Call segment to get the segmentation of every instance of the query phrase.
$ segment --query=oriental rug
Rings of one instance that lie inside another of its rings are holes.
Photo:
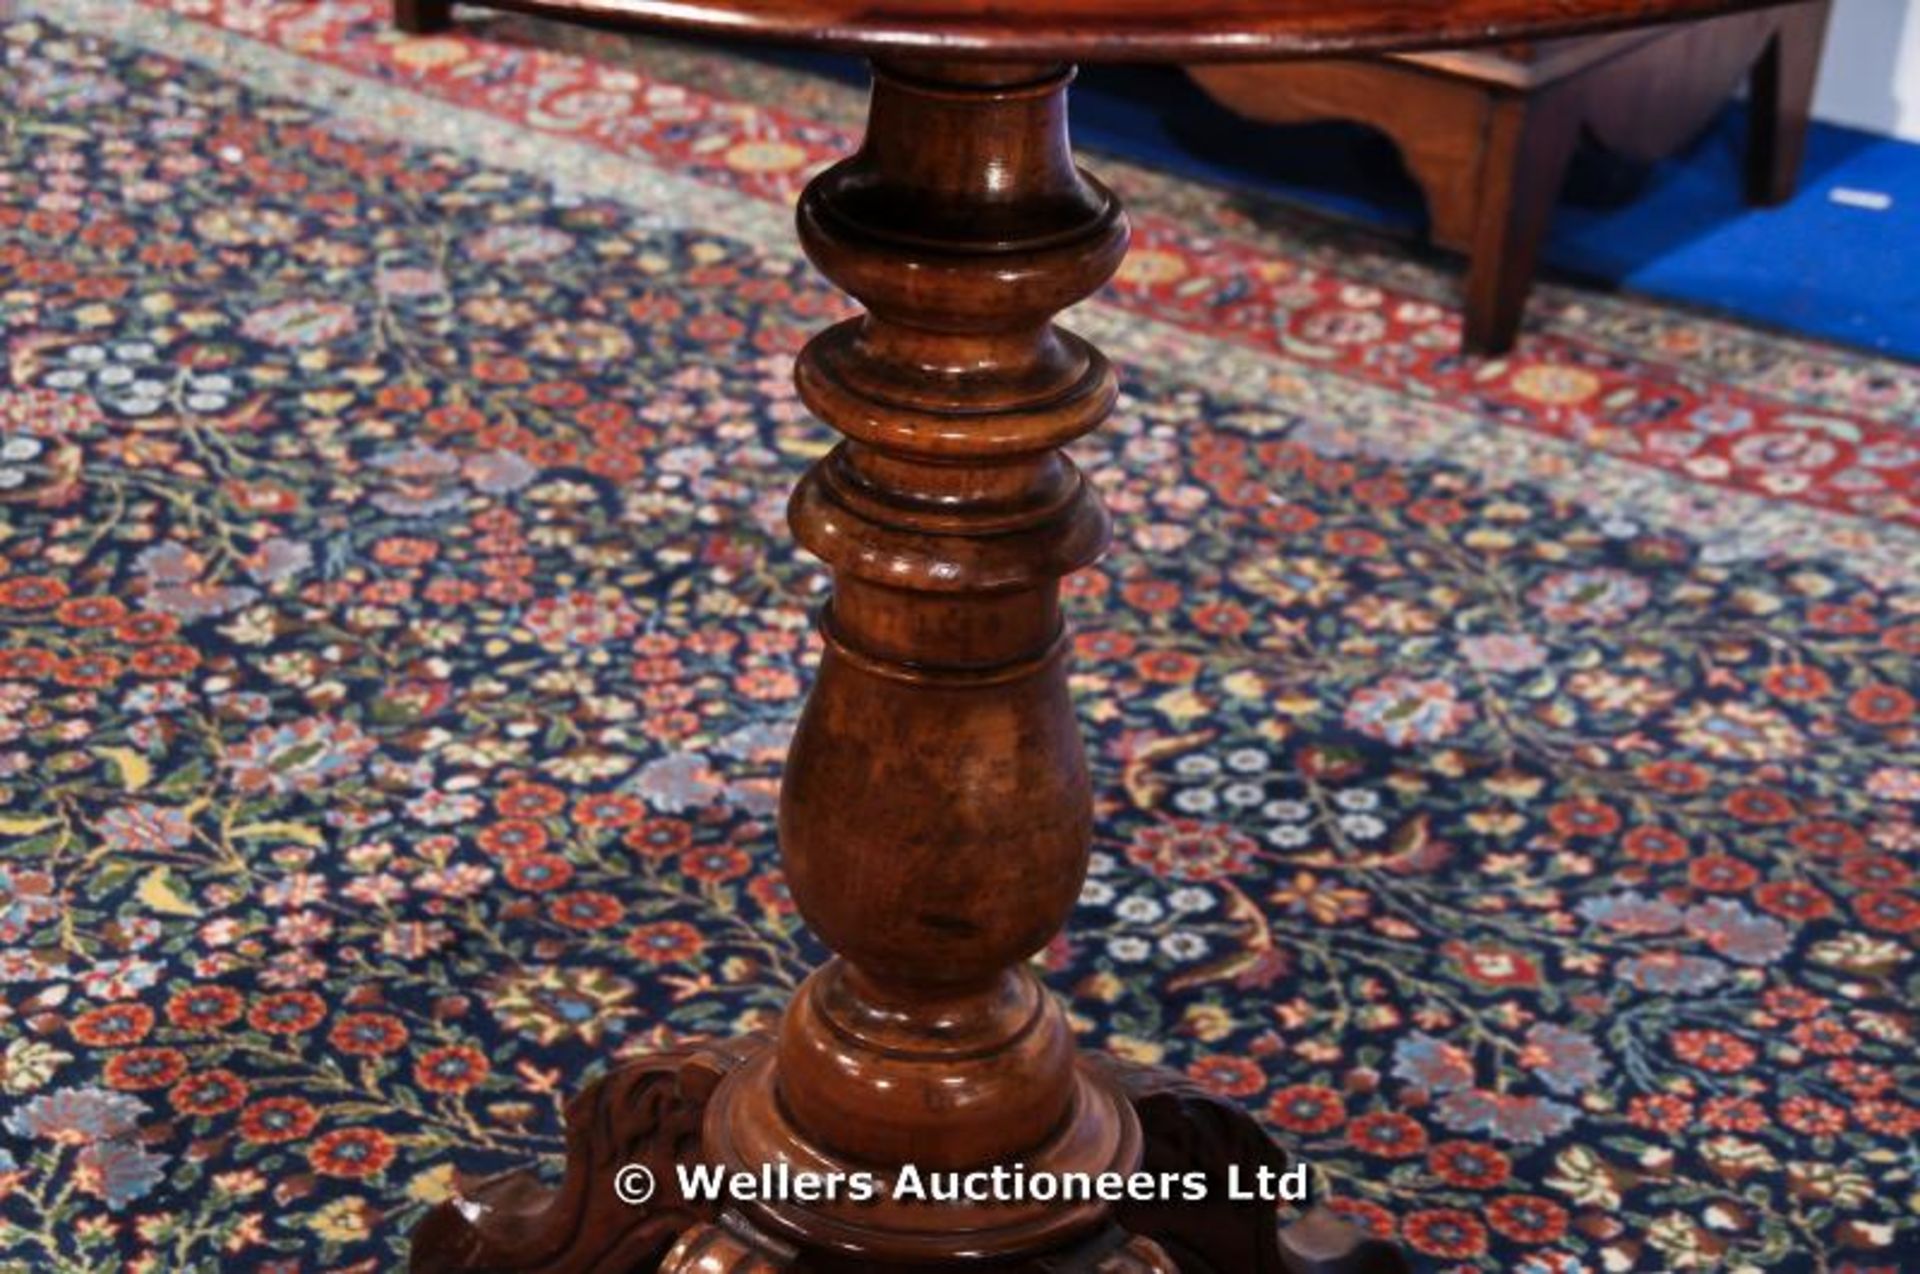
[[[0,21],[0,1271],[380,1271],[400,1267],[405,1232],[452,1178],[556,1153],[562,1100],[609,1057],[765,1025],[820,952],[791,913],[771,826],[781,755],[815,657],[810,622],[825,580],[784,531],[785,494],[831,437],[797,405],[787,368],[803,337],[847,309],[792,245],[789,204],[806,176],[851,144],[859,103],[847,90],[718,52],[481,17],[432,40],[395,37],[371,0],[13,0]],[[1077,448],[1123,528],[1111,558],[1070,581],[1079,697],[1102,807],[1092,875],[1070,934],[1038,957],[1089,1045],[1173,1066],[1257,1110],[1313,1163],[1340,1207],[1441,1270],[1895,1270],[1918,1265],[1920,681],[1919,371],[1631,300],[1551,289],[1515,358],[1462,361],[1444,277],[1379,243],[1123,164],[1103,166],[1136,206],[1139,248],[1117,285],[1070,319],[1116,354],[1127,388],[1112,426]]]

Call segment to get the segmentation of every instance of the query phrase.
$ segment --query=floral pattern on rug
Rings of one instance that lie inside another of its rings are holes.
[[[387,1270],[450,1178],[556,1153],[561,1102],[607,1057],[765,1025],[821,952],[797,921],[778,872],[771,820],[781,756],[815,657],[810,622],[825,582],[784,531],[786,491],[830,439],[793,397],[791,353],[845,305],[785,248],[700,231],[441,151],[405,148],[296,94],[264,95],[171,57],[19,16],[0,29],[7,116],[0,188],[0,988],[0,1270]],[[1343,1209],[1436,1268],[1550,1272],[1691,1269],[1896,1271],[1915,1262],[1920,766],[1915,701],[1920,595],[1819,558],[1713,561],[1684,532],[1430,463],[1328,456],[1304,444],[1286,406],[1136,370],[1112,426],[1077,449],[1123,530],[1113,557],[1070,581],[1078,695],[1102,806],[1094,869],[1071,932],[1039,957],[1088,1044],[1176,1067],[1254,1109],[1313,1161]]]
[[[1526,341],[1515,358],[1488,362],[1459,356],[1460,327],[1452,299],[1381,268],[1373,279],[1356,275],[1347,239],[1316,252],[1275,256],[1216,197],[1197,234],[1194,219],[1136,206],[1134,248],[1109,295],[1136,315],[1198,326],[1211,334],[1397,391],[1412,385],[1518,430],[1564,440],[1700,483],[1838,511],[1920,525],[1920,451],[1912,436],[1920,407],[1920,374],[1875,359],[1793,358],[1789,341],[1772,342],[1762,374],[1771,392],[1753,393],[1738,375],[1702,382],[1688,364],[1715,340],[1711,323],[1661,324],[1648,318],[1669,312],[1636,306],[1637,332],[1623,322],[1574,322]],[[758,67],[729,73],[724,58],[696,53],[654,59],[679,78],[664,80],[546,47],[541,26],[480,15],[486,29],[503,25],[507,46],[460,31],[428,38],[397,38],[386,24],[387,0],[344,0],[322,5],[263,4],[256,0],[144,0],[353,71],[555,135],[642,157],[762,199],[793,200],[812,172],[851,149],[858,130],[820,122],[789,107],[790,98],[752,87]],[[616,48],[616,37],[603,37],[592,50]]]

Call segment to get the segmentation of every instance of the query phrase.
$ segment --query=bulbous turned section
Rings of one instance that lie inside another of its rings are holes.
[[[826,944],[866,972],[860,985],[941,998],[986,990],[1010,966],[1040,949],[1065,922],[1079,891],[1091,834],[1090,784],[1067,692],[1058,642],[1032,662],[976,671],[936,672],[891,664],[854,652],[833,630],[812,698],[798,730],[783,785],[782,832],[788,882],[800,910]],[[1038,609],[1038,598],[1026,591],[1010,598],[1016,608]],[[1010,618],[1007,629],[1038,625],[1022,614]]]

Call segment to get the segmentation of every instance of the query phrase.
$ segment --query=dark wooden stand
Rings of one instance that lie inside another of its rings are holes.
[[[1371,59],[1194,66],[1189,72],[1216,100],[1249,117],[1276,124],[1342,118],[1365,123],[1391,136],[1428,203],[1433,241],[1469,255],[1464,343],[1469,352],[1498,355],[1510,349],[1519,331],[1539,252],[1577,144],[1585,135],[1631,160],[1650,163],[1682,148],[1706,126],[1743,79],[1751,75],[1747,198],[1763,207],[1790,199],[1799,172],[1831,0],[1802,2],[1680,25],[1460,52],[1395,54]]]
[[[936,1267],[1212,1273],[1401,1269],[1396,1253],[1318,1212],[1279,1239],[1273,1207],[1228,1204],[1130,1208],[1101,1205],[766,1204],[720,1213],[687,1204],[673,1183],[674,1162],[943,1171],[1020,1164],[1037,1173],[1205,1170],[1221,1185],[1229,1164],[1286,1163],[1249,1117],[1167,1077],[1078,1057],[1062,1011],[1024,963],[1063,926],[1083,881],[1093,819],[1090,786],[1066,679],[1059,579],[1102,553],[1109,527],[1098,497],[1059,449],[1106,418],[1117,392],[1106,358],[1050,320],[1108,280],[1126,252],[1128,224],[1114,194],[1073,166],[1063,101],[1071,71],[1058,65],[891,61],[878,65],[869,134],[861,152],[817,179],[800,203],[800,232],[811,258],[869,311],[816,337],[799,361],[804,400],[847,438],[804,479],[790,510],[798,538],[832,567],[838,588],[822,623],[827,652],[790,755],[779,820],[786,866],[801,915],[838,955],[800,989],[775,1040],[631,1065],[587,1091],[571,1110],[569,1178],[557,1193],[507,1178],[433,1213],[415,1237],[414,1270],[689,1271],[804,1269],[820,1274]],[[662,1192],[644,1209],[618,1202],[610,1174],[629,1160],[653,1166]]]

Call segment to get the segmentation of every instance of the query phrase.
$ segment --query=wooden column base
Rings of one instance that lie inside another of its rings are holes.
[[[1014,1258],[971,1259],[974,1234],[954,1230],[948,1254],[901,1265],[810,1243],[756,1212],[687,1201],[679,1192],[675,1166],[716,1162],[702,1133],[730,1076],[747,1076],[770,1055],[770,1040],[751,1038],[721,1047],[663,1055],[626,1064],[581,1093],[569,1109],[567,1175],[558,1187],[543,1187],[527,1172],[461,1184],[459,1196],[431,1212],[414,1233],[411,1274],[520,1274],[901,1274],[932,1269],[976,1269],[1007,1274],[1400,1274],[1408,1268],[1399,1253],[1316,1206],[1283,1230],[1271,1205],[1229,1202],[1224,1183],[1235,1164],[1244,1182],[1263,1168],[1284,1173],[1292,1161],[1245,1112],[1204,1093],[1178,1074],[1101,1058],[1087,1058],[1084,1068],[1098,1088],[1123,1094],[1142,1129],[1141,1171],[1208,1174],[1210,1196],[1205,1203],[1121,1204],[1105,1230],[1062,1248]],[[645,1205],[621,1201],[615,1175],[632,1163],[651,1171],[657,1191]],[[927,1204],[929,1223],[939,1218],[945,1205]]]

